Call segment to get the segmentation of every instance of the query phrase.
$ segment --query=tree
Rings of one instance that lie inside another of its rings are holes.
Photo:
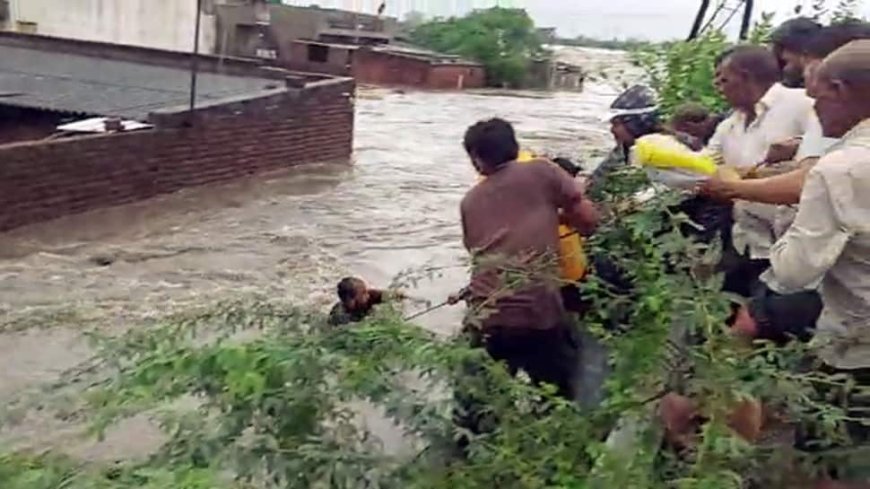
[[[481,63],[486,67],[488,83],[494,86],[516,86],[520,84],[532,59],[545,53],[534,23],[525,10],[495,7],[495,8],[474,11],[462,18],[436,19],[418,26],[412,34],[412,39],[420,45],[441,52],[455,54],[472,59]]]

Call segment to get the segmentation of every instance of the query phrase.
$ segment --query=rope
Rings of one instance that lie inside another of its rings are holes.
[[[410,321],[416,319],[433,312],[441,309],[447,306],[451,305],[449,300],[436,305],[435,305],[406,317],[402,320],[406,321]]]

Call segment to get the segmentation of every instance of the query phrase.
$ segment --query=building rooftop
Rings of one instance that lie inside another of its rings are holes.
[[[374,48],[377,51],[403,56],[406,56],[425,60],[437,64],[455,64],[471,66],[483,66],[479,63],[471,60],[465,59],[457,55],[441,53],[417,46],[401,43],[397,43],[383,46],[378,46]]]
[[[190,82],[190,70],[19,47],[0,45],[0,103],[14,106],[87,115],[108,115],[143,121],[147,120],[149,113],[158,109],[187,104],[189,100]],[[197,102],[202,103],[259,92],[281,86],[281,81],[267,78],[237,76],[199,72],[197,88]]]

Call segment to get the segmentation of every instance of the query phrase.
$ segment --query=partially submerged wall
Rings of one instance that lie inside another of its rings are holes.
[[[353,95],[355,87],[352,79],[311,80],[290,79],[288,88],[280,88],[253,98],[224,101],[197,108],[193,117],[183,108],[158,112],[152,115],[153,130],[0,145],[0,231],[23,225],[102,207],[123,204],[192,186],[228,180],[246,175],[310,163],[336,160],[347,161],[351,155],[354,116]]]
[[[359,83],[390,86],[405,86],[434,89],[460,89],[479,88],[485,86],[485,69],[480,65],[465,63],[441,63],[423,58],[392,52],[367,49],[360,49],[354,52],[352,62],[352,74]]]

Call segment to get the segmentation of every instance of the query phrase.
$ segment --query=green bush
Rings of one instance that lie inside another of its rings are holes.
[[[416,27],[411,35],[414,42],[436,51],[459,55],[482,63],[487,71],[487,83],[492,86],[517,86],[523,81],[532,59],[544,53],[541,42],[532,20],[523,9],[496,8],[476,10],[461,18],[439,19],[424,23]]]
[[[260,301],[234,303],[98,340],[101,364],[74,385],[92,385],[73,405],[63,397],[65,415],[77,414],[100,431],[122,418],[145,412],[158,419],[170,440],[148,460],[109,467],[75,464],[67,460],[14,454],[0,458],[0,488],[124,489],[162,487],[305,488],[588,488],[740,488],[749,480],[761,481],[766,488],[789,487],[783,476],[798,473],[805,461],[787,446],[749,445],[724,428],[730,409],[747,396],[763,399],[791,423],[809,419],[823,420],[834,436],[844,417],[840,410],[818,405],[810,394],[812,381],[843,382],[794,370],[803,354],[800,348],[742,347],[723,328],[729,305],[719,291],[720,280],[704,271],[716,252],[689,242],[675,229],[685,218],[669,212],[678,196],[666,193],[642,204],[626,204],[628,197],[647,184],[645,177],[632,168],[609,179],[602,193],[611,217],[589,246],[623,265],[636,289],[630,297],[615,296],[595,279],[587,286],[597,311],[583,325],[599,334],[610,349],[613,371],[602,406],[585,410],[509,374],[480,351],[469,348],[459,338],[445,340],[403,321],[398,312],[387,309],[364,323],[340,330],[325,328],[321,315]],[[695,448],[677,458],[661,448],[661,436],[652,415],[657,399],[671,389],[699,398],[708,417]],[[375,437],[359,423],[351,404],[362,399],[380,408],[406,432],[411,445],[410,453],[386,452]],[[494,429],[478,436],[463,432],[452,421],[454,389],[486,396]],[[632,418],[639,431],[633,442],[623,446],[606,441],[614,426],[632,426]],[[455,440],[462,435],[470,437],[466,454],[458,457]],[[623,318],[617,331],[602,328],[617,314]],[[809,472],[820,468],[818,460],[806,461]],[[475,375],[467,375],[469,362],[481,367]],[[173,403],[181,399],[194,399],[196,406]],[[40,405],[53,406],[50,394]],[[236,334],[256,330],[256,336]]]
[[[724,111],[728,107],[714,86],[715,65],[718,57],[734,44],[723,32],[716,30],[708,30],[692,41],[664,43],[641,48],[633,52],[633,61],[645,70],[646,76],[651,86],[658,94],[663,112],[667,115],[680,105],[689,102],[700,103],[715,111]],[[771,30],[771,15],[765,13],[751,32],[747,43],[764,44]]]

